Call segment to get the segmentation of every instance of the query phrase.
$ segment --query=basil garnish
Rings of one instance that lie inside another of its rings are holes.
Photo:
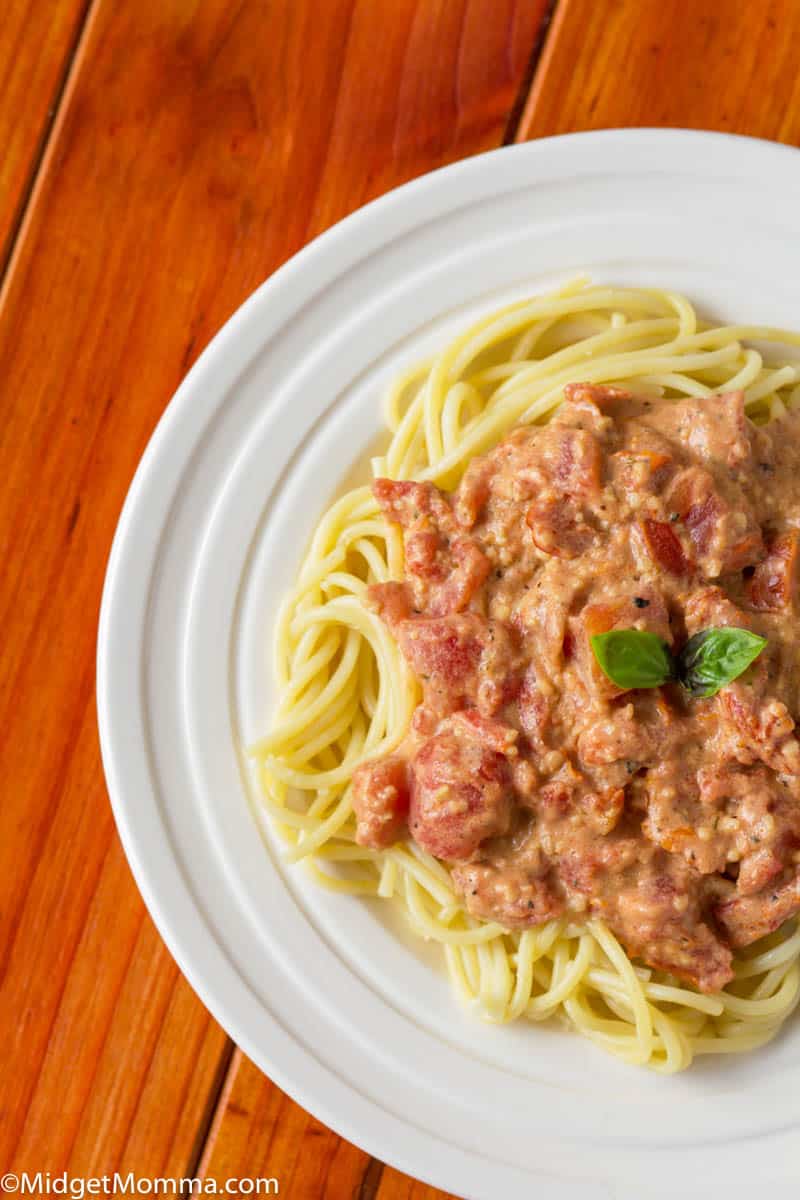
[[[591,646],[595,657],[605,675],[618,686],[624,689],[658,687],[674,675],[672,657],[666,643],[652,632],[626,629],[591,636]]]
[[[688,641],[679,658],[679,673],[681,681],[693,696],[706,697],[716,695],[719,690],[742,674],[762,652],[767,643],[766,639],[742,628],[730,627],[720,627],[699,632]]]
[[[736,627],[722,627],[701,631],[690,639],[676,661],[665,642],[653,633],[631,629],[616,630],[591,637],[590,642],[595,658],[606,676],[623,690],[658,687],[672,679],[678,679],[694,697],[711,697],[743,673],[762,652],[767,643],[765,639],[747,630]]]

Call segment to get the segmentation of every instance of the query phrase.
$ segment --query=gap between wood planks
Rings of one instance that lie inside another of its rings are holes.
[[[55,144],[61,115],[67,108],[66,102],[72,81],[75,77],[81,51],[85,43],[91,16],[97,5],[97,0],[84,0],[83,9],[75,30],[58,79],[30,168],[28,180],[21,193],[5,244],[0,249],[0,311],[2,311],[5,281],[10,275],[16,248],[21,242],[27,216],[32,208],[32,202],[37,183],[45,174],[45,161],[51,146]]]
[[[520,138],[520,128],[524,117],[530,94],[545,47],[550,34],[559,0],[549,0],[537,35],[533,46],[527,68],[510,111],[501,145],[505,147],[525,138]]]
[[[18,201],[5,245],[0,248],[0,314],[3,310],[7,290],[39,191],[59,142],[59,138],[92,33],[99,8],[98,0],[84,0],[80,16],[64,59],[30,167],[27,181]],[[241,1053],[229,1039],[207,1098],[204,1117],[198,1127],[196,1139],[187,1164],[187,1177],[201,1177],[205,1174],[218,1127],[224,1115],[228,1097],[242,1057]],[[509,112],[501,144],[508,144],[516,141],[528,97],[545,45],[558,0],[550,0],[541,26],[534,43],[526,71]],[[373,1158],[366,1163],[356,1200],[372,1200],[379,1188],[384,1168],[380,1161]]]
[[[216,1085],[209,1097],[207,1119],[198,1134],[194,1153],[188,1165],[187,1174],[188,1178],[205,1178],[218,1131],[225,1114],[227,1104],[242,1057],[242,1051],[230,1042]],[[500,146],[512,145],[520,139],[520,130],[538,68],[547,44],[560,0],[549,0],[545,13],[533,46],[525,73],[511,107]],[[365,1167],[359,1188],[352,1200],[373,1200],[379,1188],[385,1165],[380,1159],[370,1157]]]
[[[198,1129],[193,1152],[187,1165],[186,1176],[190,1178],[204,1178],[207,1171],[208,1163],[218,1127],[225,1111],[234,1080],[243,1052],[229,1039],[221,1060],[216,1080],[210,1091],[207,1099],[205,1120]]]

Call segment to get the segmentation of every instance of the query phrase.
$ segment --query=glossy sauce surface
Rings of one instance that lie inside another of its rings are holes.
[[[633,955],[713,992],[731,979],[731,950],[769,933],[800,908],[800,747],[796,735],[798,642],[795,606],[800,487],[800,421],[793,414],[758,429],[745,417],[741,392],[679,402],[634,396],[609,388],[573,384],[550,424],[516,429],[487,456],[473,460],[452,496],[428,484],[378,480],[373,488],[386,517],[404,528],[406,578],[370,589],[370,596],[423,685],[423,697],[406,742],[393,757],[358,768],[352,788],[360,842],[380,848],[407,834],[451,866],[454,882],[473,915],[523,929],[564,913],[601,916]],[[602,672],[591,649],[591,636],[617,629],[650,630],[677,653],[693,633],[728,626],[750,629],[768,640],[754,666],[709,699],[694,699],[678,684],[624,692]]]

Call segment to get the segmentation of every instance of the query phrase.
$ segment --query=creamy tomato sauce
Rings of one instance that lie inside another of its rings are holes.
[[[359,842],[379,849],[406,835],[452,867],[453,880],[471,914],[513,928],[531,927],[561,914],[602,917],[632,955],[712,992],[731,980],[731,951],[772,931],[800,909],[800,744],[795,727],[798,700],[796,586],[800,516],[800,418],[792,415],[758,429],[745,417],[741,393],[678,402],[636,397],[612,388],[573,384],[549,425],[517,429],[486,456],[474,460],[451,496],[428,484],[377,480],[373,490],[386,517],[404,529],[406,578],[370,588],[370,601],[388,624],[424,690],[407,739],[396,755],[359,767],[352,784]],[[617,629],[651,630],[677,652],[696,631],[723,626],[745,627],[769,639],[767,647],[749,670],[710,699],[694,699],[678,684],[623,692],[603,674],[591,650],[590,636]]]

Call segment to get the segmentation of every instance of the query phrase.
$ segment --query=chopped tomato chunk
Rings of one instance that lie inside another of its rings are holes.
[[[768,545],[766,558],[756,566],[748,587],[748,599],[752,606],[759,611],[776,611],[793,606],[797,591],[798,555],[799,535],[794,531],[788,531],[774,537]]]
[[[561,558],[574,558],[583,553],[594,539],[594,531],[586,522],[580,511],[572,501],[551,491],[542,493],[528,508],[526,520],[537,548],[546,554]]]
[[[701,467],[690,467],[678,473],[670,487],[666,502],[681,519],[693,544],[699,569],[709,578],[738,571],[757,562],[763,554],[763,541],[761,532],[751,512],[742,500],[738,507],[733,507],[719,492],[711,474]]]
[[[519,653],[513,631],[502,622],[491,621],[475,613],[462,613],[434,619],[412,619],[401,622],[397,628],[396,635],[404,657],[423,683],[426,704],[442,714],[451,712],[468,702],[489,717],[513,697],[520,681]]]
[[[580,426],[574,427],[567,423],[572,415],[570,405],[565,405],[551,424],[542,431],[538,453],[532,460],[529,476],[533,497],[525,516],[535,544],[544,553],[558,557],[573,558],[584,552],[595,536],[589,517],[592,504],[599,498],[602,481],[602,455],[600,442],[593,432]]]
[[[496,464],[487,458],[477,458],[470,463],[465,472],[457,491],[454,504],[454,512],[459,525],[465,529],[471,529],[478,519],[490,495],[492,478],[497,470]]]
[[[430,853],[446,860],[456,861],[468,859],[485,839],[504,834],[508,831],[511,819],[510,771],[505,756],[486,748],[477,738],[456,736],[455,731],[435,735],[422,745],[411,765],[412,781],[409,827],[416,842]]]
[[[702,401],[686,400],[672,406],[664,423],[680,434],[696,454],[710,463],[719,463],[727,470],[736,469],[749,462],[752,454],[752,426],[747,419],[744,408],[744,392],[739,390],[719,395],[705,397]]]
[[[600,447],[595,437],[588,431],[581,428],[559,428],[550,463],[552,481],[568,495],[577,496],[588,495],[597,491],[600,486],[602,474],[602,461]]]
[[[403,621],[410,617],[412,609],[412,599],[408,585],[404,583],[391,581],[386,583],[370,585],[367,592],[369,605],[384,621],[393,630]]]
[[[717,700],[736,737],[733,744],[733,751],[744,763],[759,759],[774,770],[791,776],[800,775],[800,746],[795,731],[795,722],[785,703],[765,694],[767,681],[763,663],[750,668],[751,679],[737,679],[719,692]]]
[[[669,524],[648,518],[645,518],[635,526],[645,550],[654,563],[671,573],[680,576],[690,575],[693,569],[693,563],[687,557],[679,539]]]
[[[443,530],[450,530],[454,523],[450,506],[438,488],[429,483],[421,483],[410,481],[401,481],[379,478],[373,484],[372,491],[387,518],[405,529],[411,529],[422,519],[427,517]]]
[[[449,721],[442,729],[448,726],[458,735],[474,738],[490,749],[509,758],[517,756],[516,743],[519,735],[518,731],[511,726],[485,716],[475,710],[463,710],[453,714]]]
[[[757,895],[739,896],[721,902],[716,906],[715,913],[717,921],[734,947],[746,946],[779,928],[782,924],[800,910],[800,874],[796,873],[778,886],[769,886]]]
[[[674,467],[674,461],[671,455],[658,450],[642,448],[620,450],[609,457],[609,465],[614,486],[626,496],[635,497],[642,493],[656,494],[664,487]]]
[[[406,569],[417,609],[436,616],[463,611],[484,582],[491,568],[490,562],[475,540],[467,534],[459,533],[451,506],[442,493],[433,484],[391,480],[380,478],[373,485],[373,492],[387,518],[402,527],[405,533]]]
[[[430,605],[431,615],[442,615],[459,612],[464,610],[487,577],[491,568],[491,563],[475,542],[466,537],[460,537],[453,540],[450,550],[450,559],[442,585],[434,595]]]
[[[747,856],[741,864],[737,878],[737,890],[739,894],[749,896],[760,892],[784,870],[785,865],[782,859],[772,847],[764,847]]]
[[[392,756],[386,758],[361,765],[354,773],[352,785],[352,799],[357,821],[356,839],[359,844],[377,849],[390,846],[404,833],[409,805],[408,773],[407,764],[402,757]]]

